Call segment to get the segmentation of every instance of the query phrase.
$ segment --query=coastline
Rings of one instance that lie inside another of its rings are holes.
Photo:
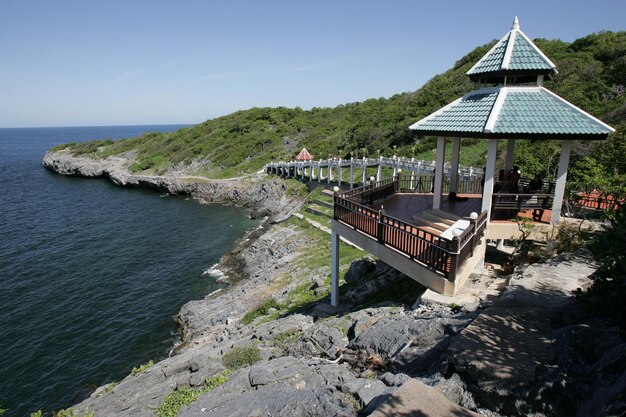
[[[201,392],[195,401],[176,413],[182,417],[221,416],[236,410],[243,416],[261,409],[273,415],[365,416],[387,401],[393,406],[403,405],[394,399],[406,382],[439,394],[438,405],[444,409],[453,405],[485,415],[576,415],[577,409],[596,410],[617,400],[625,385],[612,365],[626,357],[626,346],[616,329],[583,315],[570,291],[589,284],[589,277],[598,267],[586,250],[556,256],[503,277],[488,271],[473,278],[466,285],[478,300],[473,308],[423,300],[417,289],[404,286],[415,282],[384,264],[365,258],[343,265],[345,277],[339,310],[330,306],[326,295],[329,266],[304,262],[312,251],[322,252],[303,225],[294,220],[282,222],[301,206],[296,201],[282,206],[291,209],[269,213],[267,207],[245,199],[236,187],[216,187],[224,192],[219,197],[193,194],[185,180],[125,174],[119,167],[123,161],[95,162],[65,155],[61,159],[48,156],[48,169],[68,175],[104,176],[121,185],[154,188],[171,193],[175,191],[203,199],[219,198],[254,209],[260,207],[268,216],[262,226],[243,236],[234,251],[222,257],[217,267],[233,277],[229,289],[185,303],[176,317],[183,341],[173,349],[171,356],[119,381],[99,388],[73,409],[80,415],[88,410],[107,416],[155,416],[167,399],[180,392]],[[223,359],[228,353],[249,348],[258,350],[258,362],[232,370]],[[288,309],[291,295],[303,290],[320,296],[293,310]],[[259,308],[274,299],[284,314],[272,307],[252,320],[245,320],[246,314]],[[201,391],[207,380],[229,374],[221,386],[208,393]],[[259,179],[254,188],[268,183],[286,199],[279,179]],[[593,350],[583,347],[590,338],[599,342]],[[319,240],[328,241],[327,237],[317,230]],[[266,203],[276,205],[271,198]]]

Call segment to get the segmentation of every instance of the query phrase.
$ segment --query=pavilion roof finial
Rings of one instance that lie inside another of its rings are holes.
[[[520,30],[520,28],[519,21],[517,16],[515,16],[511,29],[512,30]]]

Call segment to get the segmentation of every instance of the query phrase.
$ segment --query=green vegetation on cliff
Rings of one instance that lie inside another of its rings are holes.
[[[317,158],[325,158],[330,155],[344,157],[381,154],[386,155],[396,154],[432,160],[434,144],[433,138],[416,139],[407,126],[476,87],[464,73],[491,47],[492,43],[477,48],[458,61],[451,69],[433,78],[417,91],[329,108],[314,108],[310,110],[283,108],[255,108],[230,114],[169,134],[155,133],[115,142],[108,140],[71,145],[72,153],[104,157],[128,151],[136,152],[137,158],[131,169],[135,171],[162,172],[173,166],[199,161],[194,167],[195,173],[218,178],[256,171],[269,161],[291,159],[303,145]],[[537,45],[556,63],[559,73],[554,80],[546,82],[546,87],[618,129],[606,143],[578,143],[573,150],[574,170],[576,174],[576,163],[597,164],[603,173],[597,180],[610,181],[611,185],[624,183],[626,152],[626,32],[604,32],[587,36],[572,43],[555,40],[536,39]],[[516,161],[528,175],[536,173],[546,176],[553,174],[558,160],[559,145],[557,141],[539,144],[519,140],[516,150]],[[464,140],[461,162],[468,165],[483,166],[487,141]]]

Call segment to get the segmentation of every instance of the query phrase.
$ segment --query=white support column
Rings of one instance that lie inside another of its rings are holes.
[[[301,180],[303,180],[304,182],[305,176],[305,167],[304,163],[302,163],[301,168]]]
[[[338,181],[338,186],[341,186],[342,178],[342,168],[341,164],[342,162],[340,158],[338,161],[338,167],[337,171],[338,171],[337,177]]]
[[[451,181],[450,191],[456,193],[458,188],[458,175],[460,159],[461,138],[453,138],[452,156],[451,169],[450,175]]]
[[[486,166],[483,196],[481,211],[488,211],[487,219],[489,221],[491,214],[491,208],[494,184],[495,167],[497,152],[497,139],[489,139]]]
[[[505,172],[508,172],[513,166],[514,155],[515,145],[515,140],[513,139],[508,139],[507,143],[507,147],[505,161],[505,167],[504,165]]]
[[[363,187],[366,183],[367,177],[367,168],[366,159],[367,158],[363,157]]]
[[[571,141],[567,140],[563,140],[562,144],[557,176],[554,199],[552,209],[551,224],[555,225],[559,223],[563,200],[565,192],[565,188],[571,148]]]
[[[331,165],[331,161],[330,159],[326,162],[328,163],[328,167],[327,169],[328,173],[327,180],[327,184],[330,184],[331,182],[332,172]]]
[[[331,233],[331,306],[337,307],[339,303],[339,270],[340,242],[340,238],[338,234],[333,231]]]
[[[350,163],[350,187],[351,191],[353,189],[354,177],[353,160],[353,159],[351,156]]]
[[[379,157],[379,164],[378,166],[376,179],[377,181],[381,181],[382,177],[382,157],[383,156]]]
[[[321,160],[318,164],[318,174],[317,178],[318,180],[318,184],[321,184],[322,172]]]
[[[440,209],[442,200],[442,189],[444,173],[445,144],[445,137],[438,137],[437,140],[436,158],[435,165],[434,191],[433,202],[433,209]]]

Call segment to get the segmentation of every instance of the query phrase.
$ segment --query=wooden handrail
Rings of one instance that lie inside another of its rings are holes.
[[[447,239],[429,232],[416,225],[411,224],[380,211],[374,210],[361,203],[366,199],[363,194],[373,197],[381,198],[398,192],[400,188],[400,179],[387,180],[346,192],[334,194],[334,218],[358,230],[375,239],[381,244],[387,245],[416,260],[442,273],[449,279],[454,280],[457,269],[473,252],[487,223],[487,212],[482,212],[477,219],[471,221],[471,225],[458,237]]]

